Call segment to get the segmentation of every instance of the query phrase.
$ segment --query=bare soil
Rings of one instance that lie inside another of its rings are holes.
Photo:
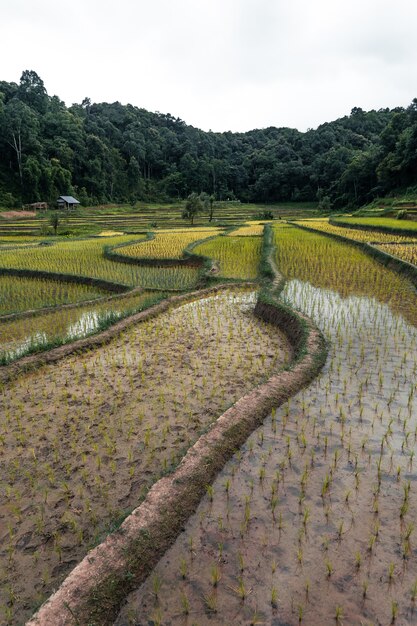
[[[19,211],[9,210],[11,211],[6,211],[0,212],[0,217],[4,218],[5,219],[22,219],[30,217],[36,217],[36,212],[28,211]]]

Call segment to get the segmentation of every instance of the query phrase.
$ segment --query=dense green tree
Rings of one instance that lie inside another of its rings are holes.
[[[48,105],[48,96],[43,81],[34,70],[26,70],[21,74],[20,83],[17,92],[17,96],[19,100],[25,103],[34,110],[41,114],[46,112]]]
[[[351,114],[303,133],[293,129],[272,127],[241,133],[223,133],[203,132],[168,114],[152,113],[140,108],[119,103],[94,103],[88,98],[68,108],[57,96],[50,97],[41,78],[32,70],[24,70],[18,84],[0,81],[0,204],[55,199],[56,194],[77,192],[84,203],[114,201],[186,199],[191,193],[202,194],[204,210],[213,220],[213,208],[216,201],[235,198],[247,202],[271,202],[295,200],[313,200],[327,196],[334,208],[361,204],[382,193],[386,194],[400,187],[417,186],[417,98],[406,109],[400,108],[365,111],[358,107],[352,109]]]
[[[41,201],[41,194],[43,170],[39,160],[33,156],[28,156],[23,167],[23,172],[27,196],[33,198],[34,201]]]
[[[12,98],[3,108],[2,114],[0,122],[1,133],[8,148],[8,153],[11,150],[16,162],[21,186],[23,189],[23,171],[24,157],[39,147],[38,139],[39,125],[37,117],[31,108],[23,102],[16,98]]]

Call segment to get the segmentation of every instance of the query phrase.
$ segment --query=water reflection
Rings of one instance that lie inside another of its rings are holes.
[[[85,337],[96,332],[102,327],[108,325],[110,319],[115,321],[129,313],[139,310],[157,298],[163,298],[166,294],[147,291],[108,301],[71,308],[52,311],[25,319],[18,319],[0,324],[0,359],[5,363],[21,357],[26,354],[44,349],[53,344],[61,344]]]
[[[288,281],[282,295],[286,302],[311,317],[330,341],[329,357],[318,379],[273,413],[226,466],[213,485],[213,496],[205,497],[172,548],[163,557],[148,580],[129,597],[114,626],[129,626],[147,619],[178,626],[184,623],[180,598],[186,596],[190,614],[202,626],[220,626],[224,624],[297,624],[302,613],[307,624],[334,624],[335,606],[343,607],[344,624],[391,623],[392,602],[399,603],[401,624],[415,623],[414,605],[410,601],[410,590],[417,577],[416,549],[404,539],[407,527],[412,533],[417,513],[414,454],[417,438],[417,328],[410,323],[408,304],[399,315],[399,299],[390,305],[376,297],[358,295],[353,282],[340,293],[296,279]],[[401,575],[390,586],[387,573],[392,565]],[[152,586],[154,579],[160,579],[161,592],[156,603]],[[210,575],[215,567],[220,579],[214,590]],[[391,276],[381,267],[381,284]],[[364,603],[363,580],[368,588]],[[187,575],[181,577],[179,562]]]

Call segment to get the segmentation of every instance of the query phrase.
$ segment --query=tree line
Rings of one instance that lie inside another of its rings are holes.
[[[237,199],[243,202],[269,203],[283,201],[319,201],[324,209],[360,205],[398,189],[413,188],[417,183],[417,98],[407,107],[366,111],[355,107],[349,115],[304,132],[295,129],[270,127],[242,133],[202,131],[169,114],[153,113],[129,104],[111,103],[92,103],[89,98],[69,107],[56,96],[49,96],[41,78],[33,70],[24,70],[19,83],[0,81],[0,205],[11,207],[38,201],[54,202],[60,194],[74,195],[85,205],[110,202],[167,201],[185,198],[195,192],[216,200]]]

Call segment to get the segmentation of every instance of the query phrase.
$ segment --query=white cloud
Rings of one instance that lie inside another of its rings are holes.
[[[413,32],[417,17],[417,4],[412,0],[349,0],[212,0],[158,0],[150,1],[112,0],[0,0],[0,18],[2,25],[2,58],[0,79],[17,82],[23,69],[34,69],[43,79],[49,93],[56,94],[70,104],[88,95],[94,101],[122,101],[152,110],[168,112],[204,129],[223,130],[245,130],[273,125],[297,127],[303,130],[348,113],[352,107],[377,108],[407,105],[417,94],[417,55]]]

